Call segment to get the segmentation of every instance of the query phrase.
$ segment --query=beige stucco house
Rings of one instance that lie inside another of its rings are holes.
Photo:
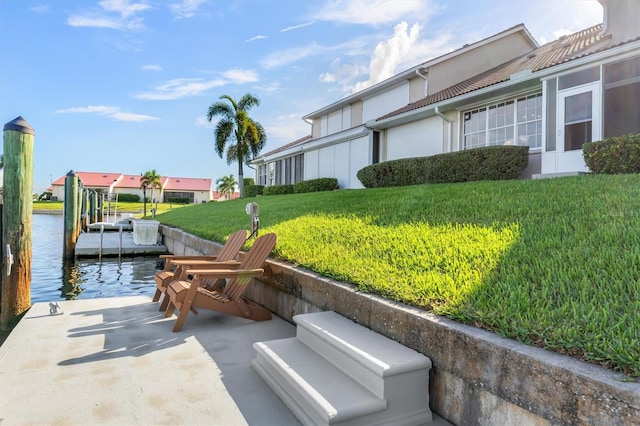
[[[582,145],[586,142],[629,133],[640,133],[640,2],[633,0],[599,0],[604,10],[604,23],[540,46],[522,24],[413,67],[384,81],[317,110],[303,117],[311,126],[311,135],[264,154],[253,161],[257,171],[256,182],[263,185],[283,184],[322,177],[335,177],[342,188],[362,188],[356,176],[357,171],[370,164],[394,159],[425,156],[491,145],[529,145],[530,161],[523,177],[588,172],[582,156]]]

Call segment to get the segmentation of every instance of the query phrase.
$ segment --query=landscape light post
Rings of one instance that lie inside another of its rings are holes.
[[[146,192],[147,184],[145,183],[143,183],[143,199],[144,213],[143,217],[146,217]]]

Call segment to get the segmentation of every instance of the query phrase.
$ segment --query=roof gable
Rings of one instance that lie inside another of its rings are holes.
[[[602,35],[602,23],[546,44],[525,55],[498,66],[492,69],[449,87],[389,113],[376,119],[376,122],[430,105],[450,99],[484,88],[510,80],[512,75],[528,71],[534,72],[539,71],[586,56],[611,47],[607,43],[610,39],[610,35]]]

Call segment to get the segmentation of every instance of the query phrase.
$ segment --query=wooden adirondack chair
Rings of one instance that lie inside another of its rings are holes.
[[[270,311],[245,298],[244,294],[247,287],[255,277],[260,276],[263,272],[262,268],[265,261],[277,243],[277,236],[272,233],[258,237],[248,252],[243,258],[239,267],[234,270],[184,268],[179,280],[172,281],[168,286],[166,292],[170,300],[165,317],[170,317],[176,308],[180,311],[173,330],[175,332],[180,331],[190,310],[197,314],[196,308],[212,310],[230,315],[256,320],[270,320],[272,316]],[[201,286],[201,282],[207,278],[216,280],[222,278],[229,278],[233,279],[225,287],[218,290],[209,290]],[[186,279],[188,274],[192,276],[191,280]]]
[[[169,299],[166,294],[166,289],[170,282],[177,278],[175,269],[180,266],[189,267],[197,267],[211,269],[215,268],[234,269],[240,265],[239,261],[235,260],[237,255],[247,239],[247,230],[240,230],[230,235],[223,247],[217,256],[185,256],[165,255],[159,256],[165,259],[165,264],[164,269],[155,273],[154,278],[157,288],[153,298],[153,302],[157,302],[161,294],[165,294],[159,310],[164,312],[169,304]],[[209,286],[213,285],[216,280],[206,279],[203,284]]]

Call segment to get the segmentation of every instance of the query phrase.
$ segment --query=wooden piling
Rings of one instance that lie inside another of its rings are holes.
[[[97,222],[97,195],[95,190],[91,190],[89,194],[89,224]]]
[[[74,259],[77,227],[78,220],[77,207],[78,198],[77,194],[79,181],[78,175],[71,169],[67,174],[65,178],[64,213],[64,236],[63,259],[68,261]]]
[[[4,180],[4,202],[2,216],[2,282],[0,302],[0,328],[7,329],[25,312],[31,307],[30,287],[31,279],[32,245],[33,173],[34,129],[20,116],[5,125],[3,130]]]

